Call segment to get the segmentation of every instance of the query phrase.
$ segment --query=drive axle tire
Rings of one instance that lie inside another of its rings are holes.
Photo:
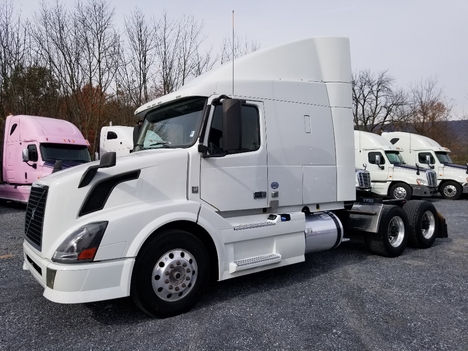
[[[186,312],[195,305],[209,277],[208,254],[202,242],[192,234],[183,230],[169,229],[149,239],[137,256],[133,271],[131,289],[131,296],[137,306],[151,316],[164,317],[172,316]]]
[[[408,219],[406,213],[400,207],[392,205],[384,205],[382,210],[380,223],[378,233],[369,233],[365,235],[365,241],[366,245],[371,252],[382,256],[393,257],[400,256],[403,252],[407,245],[408,239],[408,235],[407,231],[408,227]]]
[[[433,204],[429,202],[421,200],[410,200],[402,208],[407,213],[409,225],[408,230],[408,244],[413,247],[420,248],[428,248],[432,246],[437,236],[439,225],[439,220],[437,212]]]
[[[389,196],[394,199],[402,200],[404,199],[406,200],[410,200],[412,196],[412,190],[410,186],[404,183],[395,183],[397,184],[392,185],[389,191]]]
[[[452,181],[447,181],[442,183],[439,187],[439,193],[441,194],[442,198],[447,199],[456,200],[460,198],[462,194],[462,187],[458,182]]]

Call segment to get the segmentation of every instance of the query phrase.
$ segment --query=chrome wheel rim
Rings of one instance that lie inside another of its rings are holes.
[[[405,230],[403,219],[400,217],[393,217],[390,221],[388,227],[388,234],[389,242],[392,247],[399,247],[403,241],[404,240]]]
[[[422,215],[421,231],[424,238],[429,239],[433,236],[435,232],[436,220],[434,215],[432,211],[427,211]]]
[[[457,190],[455,186],[453,185],[448,185],[444,187],[443,192],[446,197],[453,197],[457,194]]]
[[[167,252],[159,258],[152,272],[152,286],[155,293],[159,298],[165,301],[175,302],[185,297],[193,288],[197,279],[198,273],[198,268],[197,263],[193,255],[188,251],[181,249],[175,249]]]
[[[393,194],[395,199],[405,199],[407,196],[407,192],[405,188],[401,187],[398,187],[394,189]]]

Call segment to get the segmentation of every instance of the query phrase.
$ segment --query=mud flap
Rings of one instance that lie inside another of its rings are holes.
[[[437,212],[439,221],[439,229],[437,235],[438,238],[448,238],[448,233],[446,220],[444,216],[439,212]]]

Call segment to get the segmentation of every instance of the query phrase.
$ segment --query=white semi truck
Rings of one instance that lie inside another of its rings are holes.
[[[99,162],[58,173],[35,182],[26,212],[24,251],[24,266],[43,287],[45,298],[60,303],[81,303],[131,296],[138,307],[150,315],[165,317],[185,312],[194,305],[210,278],[219,281],[304,261],[308,253],[336,248],[353,231],[365,232],[365,242],[372,252],[386,256],[400,256],[408,243],[425,248],[431,246],[436,237],[447,237],[446,222],[431,203],[423,201],[396,201],[392,204],[372,199],[356,202],[350,56],[349,41],[344,38],[311,38],[258,51],[236,60],[234,80],[232,67],[224,65],[199,77],[177,91],[147,103],[135,112],[144,121],[135,153],[117,160],[114,153],[105,153]]]
[[[388,196],[395,199],[404,199],[408,200],[415,196],[424,197],[431,196],[437,193],[437,176],[434,171],[417,165],[413,167],[407,164],[401,154],[401,149],[392,144],[387,140],[378,134],[354,130],[355,142],[355,158],[356,168],[363,164],[368,164],[367,170],[369,171],[372,182],[372,192],[380,196]]]
[[[453,163],[449,156],[450,150],[442,146],[433,139],[418,134],[403,132],[388,132],[381,135],[396,146],[401,148],[404,158],[409,161],[426,165],[435,170],[438,180],[438,191],[443,198],[456,200],[460,198],[462,194],[468,194],[468,164],[464,166]]]
[[[115,152],[117,157],[125,156],[133,152],[133,134],[134,128],[127,126],[116,126],[110,125],[102,127],[100,132],[99,153],[99,157],[108,152]]]

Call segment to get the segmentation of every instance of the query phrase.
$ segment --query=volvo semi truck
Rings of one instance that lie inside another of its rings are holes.
[[[220,281],[301,262],[311,253],[336,248],[352,233],[361,232],[371,253],[393,257],[401,255],[408,244],[423,248],[430,247],[436,238],[448,235],[445,220],[431,203],[423,201],[401,201],[388,202],[377,199],[356,200],[356,183],[349,41],[345,38],[312,38],[276,46],[252,53],[235,61],[233,70],[231,64],[221,66],[195,79],[177,91],[145,104],[136,110],[136,114],[143,122],[134,153],[119,159],[112,151],[103,155],[100,161],[56,173],[34,183],[26,213],[24,251],[24,266],[43,287],[45,298],[60,303],[82,303],[131,296],[141,310],[153,316],[165,317],[186,312],[195,304],[210,279]]]

